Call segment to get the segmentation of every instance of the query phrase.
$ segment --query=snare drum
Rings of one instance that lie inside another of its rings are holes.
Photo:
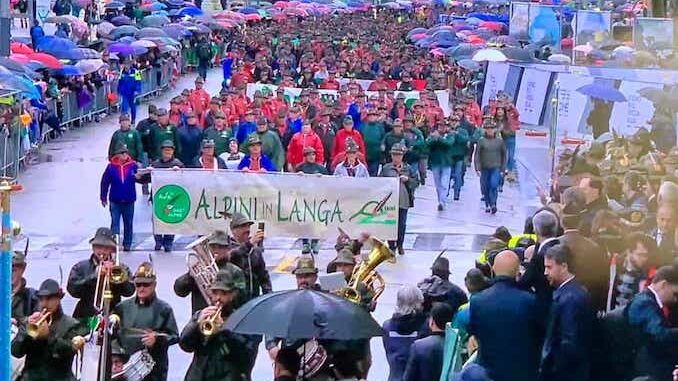
[[[145,349],[131,355],[129,360],[124,366],[122,372],[116,374],[111,377],[111,381],[117,381],[121,380],[128,381],[141,381],[149,374],[150,374],[155,364],[155,362],[147,350]]]
[[[324,366],[327,361],[327,351],[315,340],[309,340],[304,345],[297,349],[297,351],[302,358],[303,366],[300,370],[300,375],[307,377],[313,376]]]

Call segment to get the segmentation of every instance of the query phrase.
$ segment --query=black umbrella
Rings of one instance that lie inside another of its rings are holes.
[[[233,332],[243,334],[257,334],[294,340],[301,339],[312,339],[355,340],[368,338],[382,335],[382,329],[369,313],[356,304],[329,293],[302,289],[282,291],[266,294],[250,301],[235,311],[227,320],[225,328]]]

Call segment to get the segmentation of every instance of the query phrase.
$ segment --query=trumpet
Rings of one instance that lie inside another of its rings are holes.
[[[363,301],[357,288],[360,283],[364,283],[366,287],[374,292],[373,300],[378,299],[383,292],[385,287],[385,282],[383,278],[375,269],[381,263],[394,257],[393,253],[384,242],[376,238],[372,237],[373,247],[367,259],[362,261],[359,267],[356,267],[346,287],[338,291],[339,295],[356,304],[359,304]]]
[[[52,313],[47,311],[46,308],[42,310],[40,318],[36,322],[32,323],[28,323],[26,329],[28,335],[34,339],[39,337],[40,333],[40,328],[44,325],[51,326],[53,318],[52,317]]]
[[[216,333],[222,325],[223,321],[221,317],[222,306],[220,304],[213,314],[207,318],[199,322],[199,329],[201,333],[205,336],[210,336]]]

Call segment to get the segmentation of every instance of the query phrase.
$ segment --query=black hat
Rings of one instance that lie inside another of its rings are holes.
[[[447,258],[443,257],[439,257],[435,259],[431,268],[432,271],[438,273],[450,274],[450,266],[449,261]]]
[[[230,246],[233,242],[230,238],[224,231],[218,230],[212,233],[209,239],[209,245],[226,246]]]
[[[433,304],[430,314],[432,319],[436,324],[437,328],[445,329],[447,323],[451,322],[454,316],[455,312],[451,306],[446,303],[439,302]]]
[[[52,279],[47,279],[43,281],[37,293],[37,297],[44,297],[57,295],[61,297],[64,295],[62,290],[57,281]]]
[[[101,227],[97,229],[97,230],[93,238],[90,239],[89,242],[91,245],[95,245],[106,246],[115,248],[117,245],[115,238],[110,228],[105,227]]]
[[[213,139],[203,139],[201,143],[201,148],[213,148],[215,147],[215,143]]]

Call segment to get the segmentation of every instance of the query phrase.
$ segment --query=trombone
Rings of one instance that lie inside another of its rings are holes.
[[[128,281],[128,274],[125,268],[120,264],[119,239],[119,235],[115,235],[116,246],[114,263],[109,272],[105,271],[102,265],[100,263],[97,270],[97,284],[95,289],[94,304],[95,308],[99,311],[103,310],[105,299],[112,300],[113,296],[111,288],[111,284],[121,284]]]
[[[46,309],[43,309],[41,313],[40,317],[36,322],[32,323],[28,323],[26,329],[27,333],[30,337],[34,339],[38,338],[40,334],[40,330],[43,325],[51,326],[53,320],[52,313],[47,311]]]

